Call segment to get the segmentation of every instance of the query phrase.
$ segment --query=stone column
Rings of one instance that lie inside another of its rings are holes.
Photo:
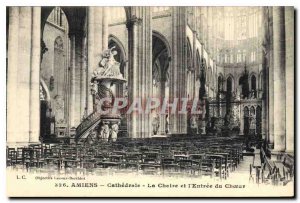
[[[172,7],[172,41],[171,46],[172,60],[170,66],[170,90],[169,99],[171,103],[173,103],[173,99],[178,98],[178,106],[182,102],[181,98],[187,98],[187,91],[188,86],[187,81],[187,47],[186,49],[187,43],[186,32],[187,20],[186,7]],[[170,131],[173,133],[187,133],[187,114],[178,114],[179,108],[177,109],[175,114],[170,114]],[[179,81],[182,83],[178,84],[178,82]]]
[[[32,24],[31,47],[31,56],[30,87],[30,120],[29,143],[35,143],[39,142],[40,131],[40,100],[39,96],[40,92],[40,58],[41,50],[40,52],[41,28],[40,29],[41,21],[41,7],[32,7]]]
[[[152,96],[152,30],[151,21],[152,23],[151,8],[149,7],[131,7],[131,14],[130,18],[127,23],[128,33],[128,55],[129,59],[128,88],[128,94],[129,102],[133,102],[134,99],[139,98],[141,99],[143,105],[147,98]],[[129,117],[128,128],[128,132],[130,136],[134,138],[149,137],[152,135],[152,131],[151,118],[150,114],[138,114],[138,112],[132,112]]]
[[[262,83],[260,88],[262,91],[262,125],[261,127],[262,139],[266,139],[267,131],[267,113],[268,115],[267,104],[268,100],[267,95],[267,88],[268,90],[267,83],[267,79],[266,75],[267,71],[267,65],[268,63],[266,59],[267,55],[267,50],[266,50],[268,41],[267,43],[268,34],[267,29],[268,29],[268,25],[267,21],[268,19],[266,15],[267,7],[263,7],[261,8],[262,22],[262,37],[261,39],[264,47],[262,47],[261,52],[262,73]],[[260,77],[258,77],[258,82],[260,79]]]
[[[274,42],[273,40],[274,46],[274,151],[285,151],[286,133],[286,98],[285,71],[285,28],[284,7],[273,7],[273,36]]]
[[[75,57],[76,59],[75,44],[75,34],[73,33],[74,34],[70,34],[70,108],[69,117],[70,127],[76,127],[74,126],[75,124],[75,72],[76,64]]]
[[[269,143],[272,145],[274,145],[274,70],[273,53],[274,55],[273,48],[273,22],[272,14],[273,12],[272,7],[268,7],[269,13],[269,18],[272,18],[272,19],[269,26],[271,27],[269,28],[270,32],[269,35],[271,36],[269,42],[270,44],[268,57],[269,61],[268,80],[269,85],[268,92],[268,103],[269,109],[268,108],[269,115],[268,122],[269,128],[268,126],[269,134]]]
[[[31,47],[32,13],[32,7],[19,7],[19,29],[17,33],[10,33],[15,35],[19,35],[18,64],[18,69],[16,73],[18,75],[16,81],[14,81],[17,86],[17,105],[13,108],[17,108],[17,120],[15,120],[15,126],[18,130],[17,138],[17,142],[22,145],[25,145],[29,143],[29,133],[30,129],[29,125],[30,113],[29,109],[30,107],[30,88],[31,54]]]
[[[102,50],[108,49],[108,9],[107,7],[103,7],[102,10],[103,10],[102,23],[102,27],[103,25],[102,30],[102,43],[103,47]]]
[[[94,45],[94,57],[93,61],[94,63],[92,68],[95,69],[97,66],[98,68],[98,63],[100,62],[100,58],[103,51],[103,29],[103,7],[94,7]]]
[[[294,44],[294,8],[292,7],[285,7],[285,22],[286,56],[286,99],[288,102],[286,105],[286,151],[289,152],[294,152],[294,112],[295,108],[294,107],[294,93],[295,95],[294,88]]]
[[[8,60],[7,87],[8,96],[7,100],[8,104],[7,115],[8,122],[7,127],[7,144],[10,146],[25,146],[30,142],[39,142],[39,119],[40,115],[39,100],[39,78],[40,56],[40,7],[10,7],[9,12]]]
[[[93,7],[88,7],[88,42],[87,40],[88,46],[88,51],[87,56],[88,54],[88,61],[87,59],[88,64],[87,68],[87,72],[86,77],[87,75],[86,84],[86,100],[87,104],[86,106],[87,110],[87,114],[89,114],[93,112],[93,100],[92,96],[90,92],[90,88],[91,76],[95,67],[94,60],[94,47],[95,43],[94,39],[95,25],[94,20],[95,20],[94,16],[94,12],[95,8]]]
[[[7,82],[7,136],[7,142],[12,143],[17,141],[18,131],[16,125],[16,120],[18,119],[17,112],[17,99],[18,101],[17,94],[18,96],[17,90],[18,74],[17,76],[18,65],[18,61],[19,39],[18,35],[19,25],[19,7],[9,7],[9,27],[8,34],[8,53]]]
[[[133,68],[129,68],[128,77],[128,94],[129,102],[133,102],[134,98],[138,98],[137,88],[138,84],[137,75],[137,61],[136,63],[137,55],[137,41],[136,43],[137,37],[137,25],[134,25],[138,23],[137,18],[134,22],[134,19],[130,19],[127,23],[128,35],[128,66]],[[133,138],[137,138],[139,137],[138,133],[137,124],[138,121],[137,116],[134,112],[129,115],[128,124],[128,132],[129,136]],[[136,55],[135,57],[133,56]]]
[[[81,81],[80,79],[81,87],[80,95],[81,105],[81,110],[80,119],[81,119],[85,116],[87,116],[88,115],[85,115],[87,106],[86,100],[87,102],[87,96],[88,91],[87,86],[87,80],[86,82],[87,76],[87,61],[86,50],[87,44],[86,37],[83,37],[82,40],[82,56],[81,73]]]
[[[74,125],[77,126],[80,124],[81,118],[82,113],[84,109],[85,108],[81,106],[83,98],[81,94],[82,87],[82,83],[85,81],[81,81],[82,77],[82,66],[84,58],[83,55],[83,37],[84,35],[83,30],[79,29],[81,30],[75,30],[74,34],[75,36],[75,66],[74,81],[75,88],[74,93],[75,91],[75,96],[74,117]]]

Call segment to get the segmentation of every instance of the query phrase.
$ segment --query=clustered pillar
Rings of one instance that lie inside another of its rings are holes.
[[[41,9],[40,7],[9,7],[9,20],[8,57],[7,90],[8,94],[7,103],[7,141],[9,146],[19,146],[26,145],[29,143],[39,143],[39,131],[40,125],[39,120],[40,116],[39,95],[40,53],[40,31]]]
[[[294,38],[294,8],[292,7],[285,7],[285,40],[286,50],[285,48],[286,59],[285,64],[286,68],[285,72],[286,90],[286,100],[287,102],[285,106],[286,108],[286,143],[286,151],[289,152],[293,152],[294,150],[294,116],[293,118],[295,108],[294,107],[294,52],[294,45],[295,47]]]
[[[286,104],[286,96],[285,92],[286,88],[285,83],[285,33],[284,10],[284,7],[273,7],[273,32],[274,54],[274,112],[274,151],[285,151],[286,121],[286,116],[285,112]]]
[[[149,7],[133,7],[131,16],[127,23],[128,33],[128,54],[129,58],[128,89],[128,93],[129,103],[133,102],[134,100],[138,98],[142,101],[142,105],[145,106],[144,102],[146,102],[147,98],[151,97],[152,91],[152,32],[151,19],[152,21],[151,8]],[[128,121],[128,133],[130,137],[135,138],[140,138],[149,137],[152,135],[152,131],[151,118],[150,114],[140,114],[135,111],[130,114]]]
[[[268,110],[269,118],[268,116],[269,143],[274,144],[274,153],[281,152],[294,152],[294,142],[294,11],[292,7],[270,7],[263,12],[268,12],[267,16],[271,17],[268,23],[268,34],[270,42],[266,48],[266,58],[267,62],[264,62],[269,69],[268,76],[269,85],[268,90]]]
[[[186,17],[187,14],[186,7],[172,7],[172,45],[171,47],[172,51],[172,55],[173,55],[170,67],[172,67],[170,70],[170,103],[175,98],[179,98],[179,105],[182,101],[182,98],[187,98],[187,79],[186,81],[187,75],[187,45],[186,28],[187,24]],[[170,131],[175,134],[178,133],[187,133],[187,114],[178,114],[179,108],[175,114],[170,114]],[[177,82],[180,81],[180,83]]]
[[[92,96],[90,93],[90,86],[91,76],[95,68],[98,67],[98,64],[101,58],[101,55],[104,50],[108,49],[108,14],[107,7],[88,7],[88,18],[87,22],[88,26],[87,41],[88,58],[87,79],[86,84],[87,88],[87,104],[86,108],[87,110],[87,114],[93,113],[93,101]]]

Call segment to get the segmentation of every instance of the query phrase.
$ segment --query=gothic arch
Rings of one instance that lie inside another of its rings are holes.
[[[171,56],[172,56],[170,45],[167,39],[164,35],[159,32],[155,30],[152,31],[153,36],[154,36],[160,39],[160,40],[164,42],[164,44],[166,47],[170,57]]]
[[[258,88],[258,74],[255,72],[251,72],[249,75],[248,80],[250,88],[251,91],[252,84],[252,80],[251,82],[252,76],[255,76],[256,81],[255,85],[257,90]]]
[[[235,90],[235,79],[233,75],[232,74],[228,74],[226,77],[226,80],[227,82],[230,77],[231,81],[231,89],[233,93]],[[226,89],[227,91],[227,87],[226,85]]]
[[[193,68],[192,65],[193,64],[192,61],[193,52],[191,44],[189,39],[187,36],[187,68],[189,69]]]
[[[219,72],[218,77],[218,85],[217,83],[218,87],[217,90],[219,91],[223,91],[223,87],[224,77],[221,72],[220,74]]]
[[[60,6],[62,7],[58,7],[62,10],[66,17],[68,23],[69,29],[70,30],[83,31],[84,23],[87,12],[87,7],[68,7]],[[52,6],[48,7],[42,7],[41,10],[41,35],[44,35],[43,34],[45,25],[48,18],[51,13],[55,7],[50,7]],[[42,36],[40,37],[43,38]]]
[[[255,115],[255,108],[256,107],[252,106],[250,108],[250,115],[253,116]]]

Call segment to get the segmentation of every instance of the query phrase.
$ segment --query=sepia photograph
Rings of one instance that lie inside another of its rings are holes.
[[[6,6],[6,196],[11,197],[227,197],[295,197],[296,174],[295,165],[295,68],[295,8],[290,6],[87,6]]]

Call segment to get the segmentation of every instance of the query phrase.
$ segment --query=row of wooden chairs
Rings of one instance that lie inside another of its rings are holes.
[[[225,142],[221,144],[210,142],[197,142],[193,143],[180,141],[168,142],[161,144],[153,142],[139,142],[130,143],[102,143],[94,146],[76,145],[36,145],[25,148],[18,148],[16,149],[8,148],[7,153],[7,165],[14,166],[20,164],[27,168],[34,167],[53,166],[58,169],[67,168],[87,168],[85,169],[104,168],[131,169],[137,171],[141,170],[147,173],[156,173],[161,170],[164,173],[180,173],[184,172],[189,174],[208,175],[212,177],[216,175],[221,178],[228,178],[229,172],[235,170],[242,157],[242,148],[241,143],[238,143],[229,145]]]
[[[262,183],[266,184],[279,185],[283,184],[284,185],[291,181],[293,181],[294,173],[294,164],[292,159],[288,158],[287,159],[288,155],[284,154],[280,154],[277,158],[276,160],[271,160],[267,155],[264,149],[262,147],[260,150],[260,156],[262,164],[261,167],[256,168],[256,183]],[[250,169],[250,173],[251,175],[251,171]]]

